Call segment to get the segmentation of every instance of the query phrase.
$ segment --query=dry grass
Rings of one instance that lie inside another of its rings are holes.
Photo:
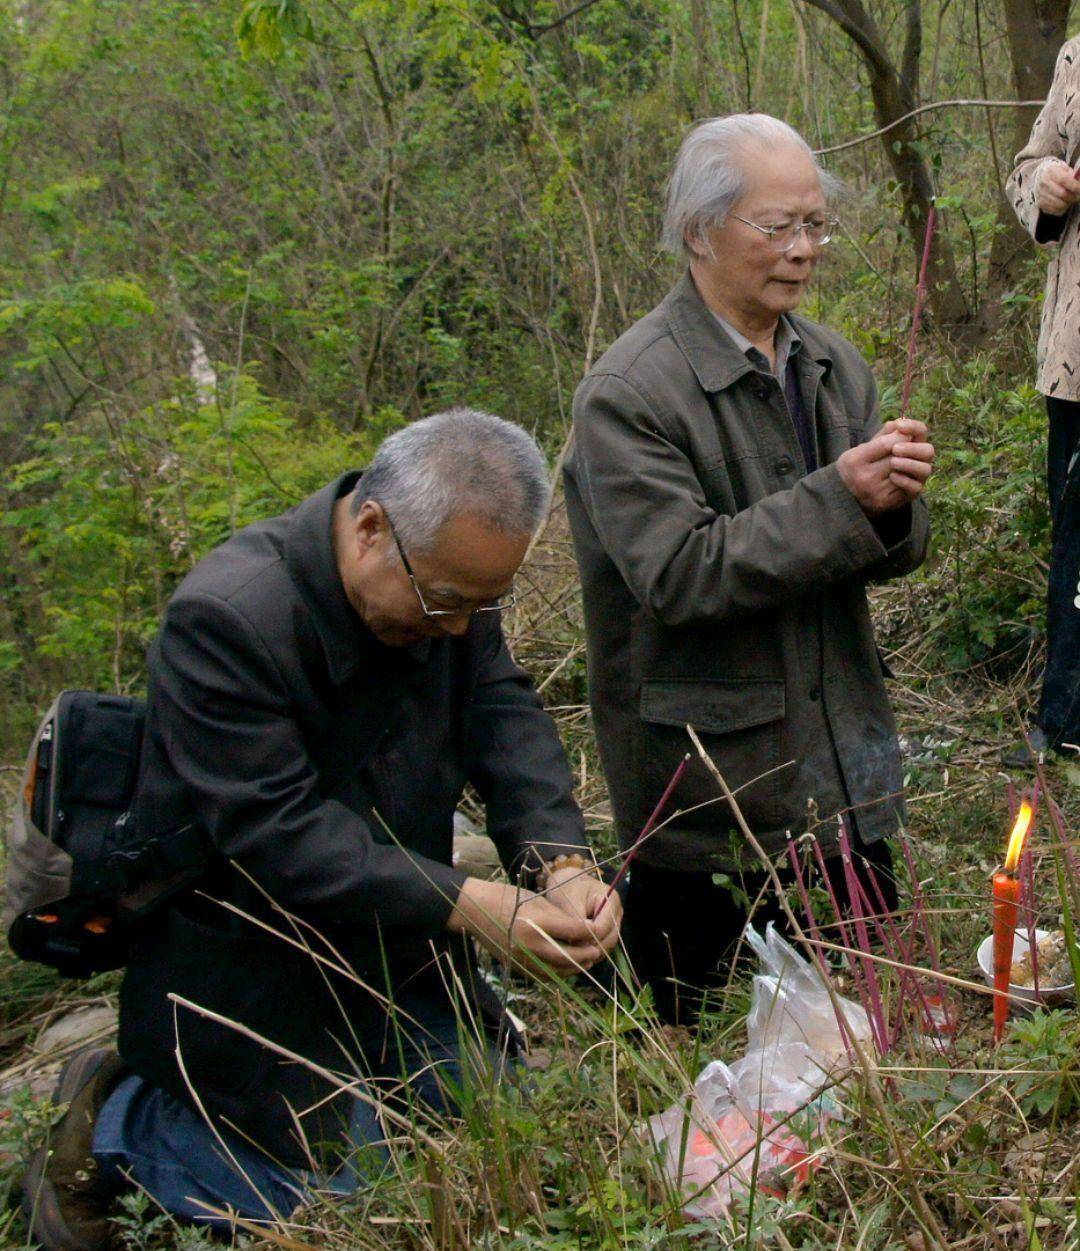
[[[678,1038],[651,1025],[647,1006],[630,993],[588,984],[538,988],[514,979],[512,1009],[526,1020],[536,1063],[531,1097],[481,1084],[465,1093],[462,1118],[421,1134],[399,1126],[387,1175],[349,1202],[320,1202],[275,1231],[237,1230],[237,1237],[284,1248],[500,1248],[729,1247],[860,1248],[1062,1249],[1080,1246],[1077,1171],[1080,1166],[1080,1027],[1072,1010],[1030,1023],[995,1052],[985,988],[973,981],[975,944],[989,927],[988,875],[1001,852],[1009,786],[998,757],[1032,700],[1037,654],[949,672],[937,663],[934,642],[918,632],[921,588],[889,587],[875,592],[875,612],[897,682],[892,685],[910,774],[911,832],[922,887],[958,1009],[958,1034],[946,1053],[914,1027],[868,1071],[853,1073],[838,1091],[847,1116],[827,1124],[815,1146],[817,1163],[806,1185],[778,1199],[755,1188],[726,1225],[701,1226],[682,1217],[680,1197],[640,1138],[642,1119],[686,1095],[706,1059],[740,1054],[748,990],[741,966],[697,1038]],[[611,845],[606,795],[587,721],[579,590],[560,504],[521,576],[523,596],[507,628],[515,653],[532,671],[562,729],[578,782],[579,796],[601,846]],[[5,1173],[9,1188],[16,1174],[15,1156],[49,1110],[20,1093],[37,1066],[29,1047],[45,1025],[77,1005],[112,1001],[115,981],[66,986],[6,959],[1,969],[8,991],[2,1011]],[[121,1230],[130,1248],[199,1244],[199,1238],[135,1203]],[[1035,836],[1042,919],[1056,925],[1061,906],[1054,883],[1052,844],[1044,829]],[[1080,787],[1069,769],[1058,767],[1049,777],[1072,830],[1080,812]],[[891,1011],[902,997],[900,969],[881,966],[882,988]],[[12,1248],[26,1238],[20,1218],[10,1213],[0,1228]],[[2,782],[10,795],[15,774],[5,771]]]

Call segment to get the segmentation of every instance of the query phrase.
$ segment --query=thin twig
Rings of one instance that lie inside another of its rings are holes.
[[[929,112],[952,107],[1019,108],[1042,107],[1044,100],[1020,101],[961,98],[935,102],[920,106],[897,118],[880,128],[865,135],[831,146],[815,150],[814,154],[819,156],[841,151],[872,141],[914,117]]]

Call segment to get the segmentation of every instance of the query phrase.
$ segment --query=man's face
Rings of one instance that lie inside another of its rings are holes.
[[[529,534],[510,534],[491,529],[470,515],[455,516],[442,528],[431,548],[405,552],[416,586],[406,571],[384,510],[369,500],[355,516],[348,516],[345,541],[339,554],[339,566],[348,599],[369,629],[385,645],[399,647],[412,645],[425,638],[463,635],[474,610],[496,602],[510,593],[513,581],[529,543]],[[429,612],[450,610],[450,616],[426,617],[420,596]]]
[[[695,273],[723,307],[739,312],[746,321],[765,324],[799,305],[820,256],[820,248],[813,246],[801,231],[792,250],[780,254],[769,237],[729,215],[723,226],[710,232],[711,256],[702,248],[692,264]],[[748,174],[748,189],[731,212],[765,227],[826,217],[826,203],[814,162],[798,148],[748,151],[743,158]]]

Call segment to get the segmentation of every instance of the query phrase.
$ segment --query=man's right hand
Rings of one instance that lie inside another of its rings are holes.
[[[452,933],[468,933],[499,959],[510,962],[534,974],[547,972],[568,975],[588,969],[606,954],[588,919],[573,915],[542,896],[509,884],[468,877],[445,927]]]
[[[910,503],[921,493],[932,471],[936,451],[928,440],[926,424],[914,419],[905,418],[886,422],[872,439],[846,451],[837,459],[836,466],[844,483],[869,517],[875,517]]]
[[[1063,161],[1055,160],[1044,167],[1039,175],[1036,202],[1037,206],[1041,212],[1055,216],[1062,216],[1075,204],[1080,200],[1080,185],[1071,166]]]

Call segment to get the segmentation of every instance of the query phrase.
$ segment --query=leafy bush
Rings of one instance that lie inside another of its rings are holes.
[[[1045,593],[1045,572],[1049,541],[1049,515],[1045,485],[1046,416],[1044,399],[1026,382],[1005,387],[992,357],[978,354],[959,365],[940,365],[913,396],[910,414],[926,422],[938,450],[937,468],[927,492],[933,520],[933,544],[929,560],[912,583],[920,627],[937,640],[947,664],[960,667],[987,658],[995,649],[1041,620]],[[886,420],[897,413],[899,396],[894,388],[882,394],[882,415]]]
[[[1024,1115],[1030,1117],[1052,1117],[1056,1120],[1080,1107],[1080,1033],[1074,1013],[1061,1010],[1047,1011],[1038,1010],[1028,1018],[1019,1018],[1013,1022],[1008,1043],[1008,1063],[1016,1063],[1021,1070],[1014,1079],[1013,1092]]]
[[[6,611],[16,636],[0,659],[0,676],[8,699],[32,706],[46,702],[55,687],[73,683],[104,689],[137,689],[144,679],[142,657],[171,590],[200,557],[240,527],[290,507],[340,473],[365,462],[382,433],[401,422],[401,414],[385,409],[361,436],[324,421],[296,422],[288,405],[265,395],[249,373],[222,374],[214,394],[199,398],[188,379],[177,380],[175,395],[119,417],[103,404],[65,422],[48,422],[29,446],[33,454],[10,468],[0,542],[9,569]]]

